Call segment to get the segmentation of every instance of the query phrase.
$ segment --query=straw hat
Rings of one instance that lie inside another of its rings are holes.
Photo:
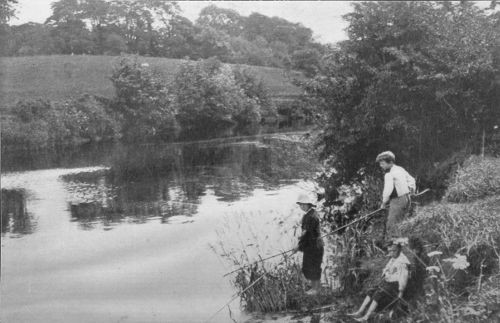
[[[299,204],[308,204],[314,206],[315,206],[313,199],[309,197],[309,196],[305,194],[300,194],[296,203]]]
[[[393,161],[394,163],[395,159],[395,154],[390,151],[386,151],[379,154],[376,159],[376,162],[380,162],[382,159],[386,159],[387,158]]]

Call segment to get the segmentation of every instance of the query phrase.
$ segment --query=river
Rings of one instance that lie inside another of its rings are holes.
[[[285,224],[291,228],[300,220],[300,212],[293,203],[299,194],[311,188],[316,162],[308,146],[303,144],[302,135],[267,134],[263,135],[178,143],[127,145],[118,143],[86,146],[55,152],[11,152],[2,154],[2,201],[1,322],[204,322],[236,293],[224,273],[234,268],[212,249],[218,243],[240,245],[257,238],[268,254],[290,247],[294,242],[293,230],[284,229]],[[242,313],[237,299],[230,307],[233,317],[240,322],[249,316]],[[225,308],[211,321],[216,322],[233,322]]]

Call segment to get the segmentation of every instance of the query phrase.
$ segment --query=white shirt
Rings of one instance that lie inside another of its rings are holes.
[[[415,183],[415,179],[403,168],[397,165],[393,165],[390,170],[390,171],[386,173],[384,179],[383,202],[385,203],[389,201],[391,194],[395,187],[398,197],[410,193],[410,189],[414,191],[416,187]]]
[[[406,256],[401,252],[397,258],[391,258],[385,267],[382,274],[384,278],[387,282],[399,282],[399,290],[403,290],[406,286],[408,278],[408,267],[410,264],[410,262]]]

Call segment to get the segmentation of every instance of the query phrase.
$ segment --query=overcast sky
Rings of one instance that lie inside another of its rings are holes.
[[[298,22],[313,30],[314,35],[317,40],[323,43],[334,42],[345,39],[347,37],[344,31],[346,24],[340,16],[352,10],[349,1],[180,1],[179,4],[182,10],[182,15],[193,21],[197,18],[201,9],[212,3],[220,7],[234,9],[242,15],[247,16],[253,12],[257,12],[269,16],[276,16],[281,17],[292,22]],[[50,5],[54,0],[18,0],[17,11],[17,18],[11,21],[12,24],[21,24],[29,21],[43,23],[50,16],[51,12]]]

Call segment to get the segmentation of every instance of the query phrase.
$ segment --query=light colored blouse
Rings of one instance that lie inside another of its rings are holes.
[[[416,187],[415,183],[415,179],[403,168],[397,165],[393,165],[390,170],[390,171],[386,173],[384,179],[383,202],[385,203],[389,201],[392,192],[395,189],[398,197],[410,193],[410,189],[414,191]]]
[[[406,256],[401,252],[397,258],[391,258],[385,267],[382,273],[383,278],[388,282],[399,282],[399,290],[402,291],[405,289],[408,280],[409,268],[410,262]]]

